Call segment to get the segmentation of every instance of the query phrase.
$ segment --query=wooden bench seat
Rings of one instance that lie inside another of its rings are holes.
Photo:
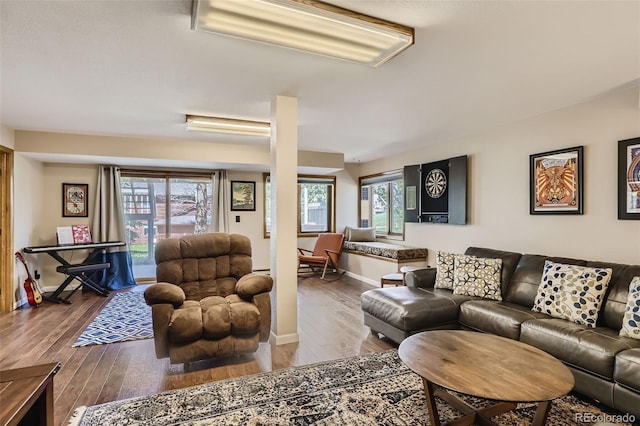
[[[381,277],[387,274],[392,273],[399,272],[401,267],[409,265],[419,267],[427,267],[428,249],[380,241],[369,241],[365,242],[345,241],[343,248],[343,255],[341,259],[341,268],[345,270],[348,275],[374,285],[379,286]]]

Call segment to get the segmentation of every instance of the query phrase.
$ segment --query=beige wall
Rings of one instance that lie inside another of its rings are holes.
[[[336,174],[336,204],[337,208],[336,227],[336,232],[343,232],[346,226],[357,226],[358,220],[358,181],[360,174],[360,166],[356,164],[345,164],[346,168]]]
[[[60,164],[46,163],[42,167],[42,177],[39,183],[41,194],[41,205],[39,220],[33,224],[30,245],[47,245],[56,243],[56,227],[61,226],[69,226],[77,224],[90,224],[94,208],[97,179],[97,165]],[[79,217],[62,217],[62,183],[85,183],[89,185],[89,197],[88,202],[89,216],[85,218]],[[40,254],[31,256],[41,265],[42,276],[40,282],[45,287],[54,290],[62,280],[63,276],[54,270],[59,264],[47,255]],[[85,253],[69,252],[62,255],[73,263],[82,261]]]
[[[15,131],[7,126],[0,124],[0,145],[13,149],[15,148]]]
[[[137,138],[25,131],[16,131],[15,149],[21,152],[38,154],[41,160],[48,162],[63,162],[106,163],[110,164],[161,167],[170,164],[174,167],[200,168],[204,169],[217,168],[237,168],[241,170],[268,170],[270,162],[269,145],[264,143],[258,144],[235,144],[188,140],[176,140]],[[298,151],[298,163],[305,173],[319,173],[340,169],[344,166],[343,154],[306,151]]]
[[[45,197],[46,191],[44,185],[45,177],[43,164],[15,152],[14,159],[14,194],[13,217],[14,225],[13,229],[14,245],[14,251],[19,251],[26,246],[38,245],[40,241],[40,236],[42,219],[52,207],[46,203]],[[16,263],[14,271],[16,276],[15,287],[15,301],[27,302],[22,283],[26,277],[24,269],[20,263]],[[38,256],[24,255],[33,274],[37,270],[41,273],[44,259]]]
[[[582,104],[542,115],[491,131],[439,144],[429,145],[411,152],[362,165],[361,174],[366,175],[394,169],[407,165],[440,160],[464,154],[469,155],[469,224],[464,226],[437,224],[407,224],[405,244],[426,247],[430,250],[429,264],[434,264],[434,255],[437,250],[460,252],[473,245],[506,250],[640,264],[640,221],[621,221],[617,219],[617,146],[619,140],[640,136],[640,110],[638,106],[638,87],[619,90]],[[529,154],[584,145],[584,215],[529,215]],[[353,206],[341,205],[341,212],[354,207],[358,195],[354,195]]]
[[[262,173],[252,172],[229,171],[228,174],[229,181],[235,180],[244,181],[256,181],[256,193],[255,195],[256,211],[229,211],[229,232],[243,234],[250,238],[252,245],[253,268],[256,269],[268,270],[270,266],[270,244],[269,240],[264,238],[263,228],[264,224],[264,190],[263,177]],[[240,217],[240,223],[235,221],[236,216]],[[228,188],[229,194],[230,197],[230,188]]]

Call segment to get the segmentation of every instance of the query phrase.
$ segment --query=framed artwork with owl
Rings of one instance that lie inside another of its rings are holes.
[[[530,155],[530,214],[583,214],[583,146],[569,148]]]
[[[62,217],[88,217],[88,184],[68,183],[62,183]]]
[[[640,220],[640,137],[618,141],[618,220]]]

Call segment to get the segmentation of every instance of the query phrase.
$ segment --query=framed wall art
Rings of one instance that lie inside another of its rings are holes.
[[[583,146],[582,146],[530,155],[530,214],[583,214]]]
[[[640,137],[631,139],[618,141],[618,219],[623,220],[640,220]]]
[[[256,211],[255,198],[255,182],[249,181],[231,181],[231,211]]]
[[[88,217],[88,184],[70,183],[62,183],[62,217]]]

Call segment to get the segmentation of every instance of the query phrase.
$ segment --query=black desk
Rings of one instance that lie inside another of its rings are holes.
[[[123,246],[127,243],[120,241],[112,241],[114,242],[95,243],[71,245],[38,246],[30,247],[24,247],[23,252],[32,254],[45,253],[57,260],[60,264],[56,270],[61,273],[67,275],[66,279],[62,282],[54,292],[50,296],[43,295],[43,299],[57,303],[71,303],[69,299],[79,286],[74,289],[71,293],[64,298],[59,296],[74,279],[78,280],[82,285],[90,289],[103,296],[108,296],[109,290],[101,286],[92,279],[91,275],[97,271],[108,269],[111,265],[107,262],[101,262],[99,257],[107,248]],[[75,264],[70,263],[60,255],[60,253],[74,250],[90,250],[89,254],[81,263]]]

